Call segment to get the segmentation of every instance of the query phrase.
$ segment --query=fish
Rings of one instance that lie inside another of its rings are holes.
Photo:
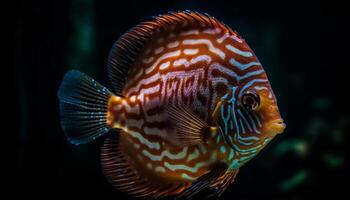
[[[208,14],[190,11],[178,11],[156,16],[151,20],[140,23],[129,30],[114,43],[110,51],[107,64],[108,76],[112,84],[112,91],[78,70],[71,70],[66,73],[58,90],[61,126],[69,142],[75,145],[85,144],[100,138],[104,141],[101,151],[101,164],[103,172],[107,179],[117,190],[132,196],[151,199],[166,197],[175,197],[189,199],[200,196],[211,197],[219,197],[234,181],[241,167],[257,155],[275,136],[283,132],[286,126],[280,114],[275,94],[260,61],[244,39],[228,26]]]

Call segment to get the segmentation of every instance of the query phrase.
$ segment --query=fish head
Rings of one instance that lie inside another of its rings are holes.
[[[276,98],[268,81],[264,79],[256,79],[246,83],[243,87],[239,86],[232,86],[228,87],[226,94],[224,94],[218,102],[213,117],[218,131],[224,139],[226,143],[237,151],[248,151],[257,152],[261,149],[278,134],[283,132],[286,126],[284,123],[279,111]]]

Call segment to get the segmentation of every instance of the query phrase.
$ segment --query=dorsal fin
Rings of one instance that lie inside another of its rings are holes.
[[[240,38],[236,32],[223,23],[208,15],[190,11],[180,11],[178,12],[170,12],[167,14],[156,16],[153,21],[143,22],[132,28],[123,35],[115,42],[110,51],[108,61],[108,73],[116,94],[121,95],[128,73],[130,68],[141,51],[143,51],[146,44],[157,36],[157,34],[176,28],[194,28],[198,27],[203,28],[218,28],[223,31],[231,34]]]

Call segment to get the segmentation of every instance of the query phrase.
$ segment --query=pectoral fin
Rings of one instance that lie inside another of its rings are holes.
[[[188,146],[199,144],[205,142],[207,137],[210,132],[210,128],[205,121],[204,121],[197,115],[187,107],[183,107],[173,106],[169,105],[171,106],[167,106],[166,110],[168,114],[171,121],[173,122],[175,130],[175,138],[179,141],[181,145]]]

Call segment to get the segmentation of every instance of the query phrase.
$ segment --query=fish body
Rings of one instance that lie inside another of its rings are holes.
[[[102,150],[102,166],[108,180],[120,190],[135,196],[154,198],[168,196],[176,196],[189,198],[207,189],[214,195],[220,195],[234,180],[239,168],[253,157],[278,133],[282,132],[285,127],[280,116],[274,95],[265,72],[256,56],[242,37],[222,23],[208,15],[187,11],[161,15],[149,22],[142,23],[127,32],[113,46],[109,56],[108,66],[110,78],[114,87],[114,94],[87,76],[76,71],[68,72],[59,90],[62,124],[68,138],[72,143],[79,144],[89,142],[113,129],[117,130],[107,138]]]

